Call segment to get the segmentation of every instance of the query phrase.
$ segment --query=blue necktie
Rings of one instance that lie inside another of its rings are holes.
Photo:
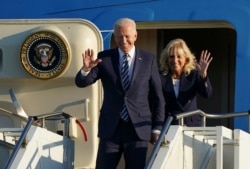
[[[121,74],[123,86],[125,91],[127,91],[127,90],[129,86],[129,72],[128,59],[127,61],[128,54],[126,54],[123,56],[123,60],[121,68]],[[128,122],[129,118],[127,110],[125,103],[124,103],[122,107],[122,111],[120,113],[121,119],[122,119],[126,122]]]

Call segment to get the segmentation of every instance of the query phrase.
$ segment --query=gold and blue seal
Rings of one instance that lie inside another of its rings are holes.
[[[31,75],[39,79],[50,79],[55,78],[62,74],[65,70],[68,65],[69,61],[69,56],[68,47],[65,42],[64,39],[53,32],[47,31],[39,31],[28,36],[22,45],[20,55],[22,64],[25,70]]]

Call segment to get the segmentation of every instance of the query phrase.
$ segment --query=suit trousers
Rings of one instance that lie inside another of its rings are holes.
[[[148,145],[148,141],[142,140],[139,139],[131,122],[132,121],[126,122],[120,120],[119,124],[114,134],[110,139],[106,139],[100,138],[100,140],[97,157],[96,164],[96,169],[116,169],[117,166],[121,158],[122,154],[123,154],[125,162],[125,169],[144,169],[144,168],[146,161],[147,149]]]

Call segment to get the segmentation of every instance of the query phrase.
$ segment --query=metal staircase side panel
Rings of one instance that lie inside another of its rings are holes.
[[[171,125],[169,129],[167,134],[166,134],[165,138],[168,144],[161,147],[152,165],[151,169],[172,169],[170,168],[178,169],[182,169],[183,167],[183,140],[182,127],[177,125]]]
[[[26,168],[33,169],[47,169],[51,168],[70,169],[74,169],[74,142],[68,138],[64,137],[40,127],[31,126],[26,138],[26,143],[24,143],[24,147],[20,149],[18,153],[11,166],[11,169],[22,169]]]
[[[250,167],[249,152],[250,154],[250,134],[238,129],[235,129],[234,132],[234,138],[235,142],[234,151],[234,169],[249,169]]]
[[[184,149],[183,155],[184,163],[184,167],[182,168],[195,169],[203,169],[207,164],[212,152],[212,142],[208,142],[207,140],[204,140],[204,136],[202,135],[195,135],[196,131],[195,130],[193,131],[183,131],[183,139],[184,139],[183,143]]]
[[[229,129],[222,126],[210,127],[193,127],[171,126],[167,133],[165,137],[166,138],[167,146],[161,146],[161,147],[154,161],[151,169],[167,169],[171,168],[178,169],[232,169],[242,169],[242,166],[250,166],[250,160],[247,159],[247,155],[250,151],[250,145],[249,147],[250,138],[249,134],[241,131],[233,131]]]
[[[206,164],[202,164],[205,165],[200,168],[202,169],[215,169],[216,167],[216,149],[217,148],[213,147],[210,152],[210,154],[208,158],[208,160]]]
[[[234,168],[234,164],[235,166],[234,161],[235,163],[234,158],[234,154],[235,156],[234,149],[234,144],[232,140],[231,144],[230,141],[228,144],[226,141],[223,145],[223,169],[236,169],[238,168]]]
[[[4,140],[3,142],[1,138],[0,140],[0,158],[1,156],[0,161],[0,167],[1,169],[5,167],[4,166],[8,159],[11,153],[12,149],[5,145],[6,143]],[[1,137],[1,132],[0,134],[0,139]]]

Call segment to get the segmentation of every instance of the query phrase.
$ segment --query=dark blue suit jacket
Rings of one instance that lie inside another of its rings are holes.
[[[110,138],[113,134],[119,122],[120,118],[119,114],[124,102],[126,103],[129,115],[136,132],[140,139],[145,140],[150,140],[151,136],[151,129],[161,129],[164,119],[164,109],[165,103],[162,91],[160,77],[155,55],[136,48],[135,53],[135,61],[134,70],[128,91],[125,93],[121,80],[118,48],[115,48],[98,53],[98,58],[103,60],[94,68],[90,72],[86,77],[82,76],[80,70],[76,76],[75,82],[78,87],[85,87],[94,83],[99,79],[101,80],[103,86],[104,94],[103,104],[100,111],[98,136],[102,138]],[[155,106],[151,113],[150,111],[148,95],[150,90],[153,96]]]
[[[197,100],[196,95],[199,94],[205,98],[211,97],[212,93],[212,87],[209,79],[207,76],[204,80],[195,69],[191,71],[190,75],[186,76],[183,73],[180,78],[179,94],[177,98],[176,98],[173,85],[172,78],[170,74],[166,75],[161,75],[161,79],[162,83],[163,91],[166,103],[165,109],[166,115],[166,119],[169,115],[173,115],[178,113],[197,110]],[[201,119],[199,115],[195,115],[190,117],[185,118],[184,122],[188,126],[200,126],[201,124]],[[176,121],[175,123],[172,124],[176,124]]]

